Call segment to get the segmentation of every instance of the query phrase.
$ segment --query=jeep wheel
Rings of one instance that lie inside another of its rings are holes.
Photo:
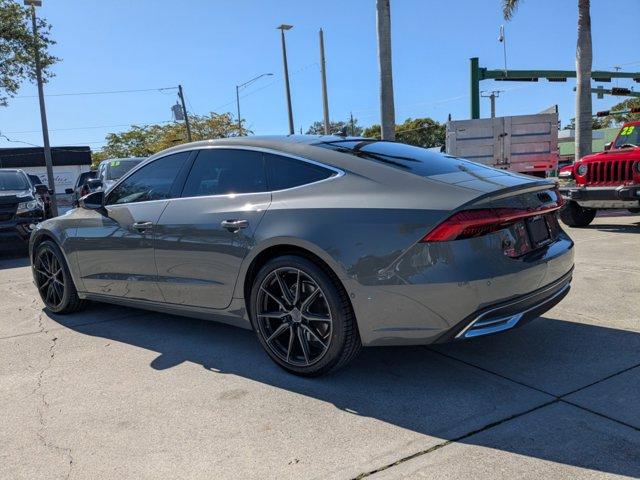
[[[571,227],[586,227],[592,222],[596,215],[597,209],[584,208],[573,201],[569,201],[566,205],[560,212],[560,218],[565,224]]]

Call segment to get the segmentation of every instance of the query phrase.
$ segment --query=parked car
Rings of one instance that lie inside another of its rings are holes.
[[[29,178],[21,169],[0,169],[0,239],[9,240],[19,239],[23,241],[28,239],[35,224],[45,219],[44,205],[39,198],[48,193],[48,188],[40,183],[33,185]]]
[[[47,309],[59,314],[77,311],[87,299],[221,321],[254,330],[268,355],[283,368],[298,375],[318,375],[340,368],[351,360],[362,345],[428,344],[473,338],[518,327],[557,304],[569,291],[573,267],[573,243],[560,226],[556,216],[563,200],[552,182],[489,167],[401,143],[334,136],[292,136],[284,137],[248,137],[191,143],[165,150],[133,169],[109,190],[92,193],[80,200],[81,208],[38,225],[29,243],[34,278]]]
[[[109,189],[114,184],[124,175],[144,160],[144,157],[130,157],[132,158],[113,159],[103,160],[98,166],[96,179],[97,181],[89,182],[89,186],[94,189],[101,188],[105,190]]]
[[[82,197],[88,194],[92,191],[95,191],[90,188],[90,180],[95,179],[97,175],[97,171],[93,170],[89,171],[80,173],[77,179],[73,189],[69,188],[64,192],[73,196],[72,203],[74,207],[78,207],[78,200]]]
[[[564,186],[560,189],[567,202],[560,214],[562,221],[571,227],[585,227],[591,223],[600,209],[627,209],[633,213],[640,213],[640,121],[624,123],[614,142],[606,145],[604,151],[583,157],[569,169],[564,168],[561,173],[566,178],[572,178],[576,184]]]
[[[42,202],[45,214],[45,218],[52,218],[52,206],[51,191],[47,186],[46,192],[41,187],[40,190],[41,193],[36,193],[37,197]],[[46,187],[42,182],[39,176],[34,174],[27,174],[27,178],[28,177],[34,191],[38,185],[43,185]]]

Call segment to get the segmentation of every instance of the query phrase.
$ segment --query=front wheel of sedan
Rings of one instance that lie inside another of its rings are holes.
[[[37,246],[33,261],[33,270],[35,282],[42,300],[48,309],[54,313],[61,314],[73,313],[83,307],[84,302],[79,298],[64,257],[58,246],[51,241],[44,241]]]
[[[264,349],[277,364],[289,372],[303,376],[318,376],[341,368],[354,358],[361,346],[355,318],[346,292],[333,275],[308,259],[298,256],[288,255],[275,258],[267,262],[259,271],[252,286],[250,307],[252,324]]]

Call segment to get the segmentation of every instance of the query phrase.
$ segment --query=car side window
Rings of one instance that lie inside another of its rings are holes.
[[[188,176],[181,197],[192,197],[217,195],[266,192],[266,178],[262,153],[255,151],[235,149],[219,149],[204,149],[199,152]]]
[[[316,182],[334,176],[336,173],[332,170],[313,164],[299,160],[272,154],[265,154],[266,163],[269,174],[269,189],[275,191],[304,185]]]
[[[166,156],[156,160],[144,166],[125,179],[119,184],[108,194],[106,205],[122,204],[171,198],[171,188],[181,169],[189,157],[190,152],[183,152]]]

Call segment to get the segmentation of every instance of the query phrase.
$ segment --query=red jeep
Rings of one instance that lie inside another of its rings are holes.
[[[614,141],[606,145],[604,151],[584,157],[571,166],[571,172],[561,171],[559,177],[573,177],[576,185],[560,187],[561,192],[567,203],[560,213],[562,221],[571,227],[583,227],[589,225],[594,218],[598,209],[627,209],[633,213],[640,213],[640,120],[624,124]]]

